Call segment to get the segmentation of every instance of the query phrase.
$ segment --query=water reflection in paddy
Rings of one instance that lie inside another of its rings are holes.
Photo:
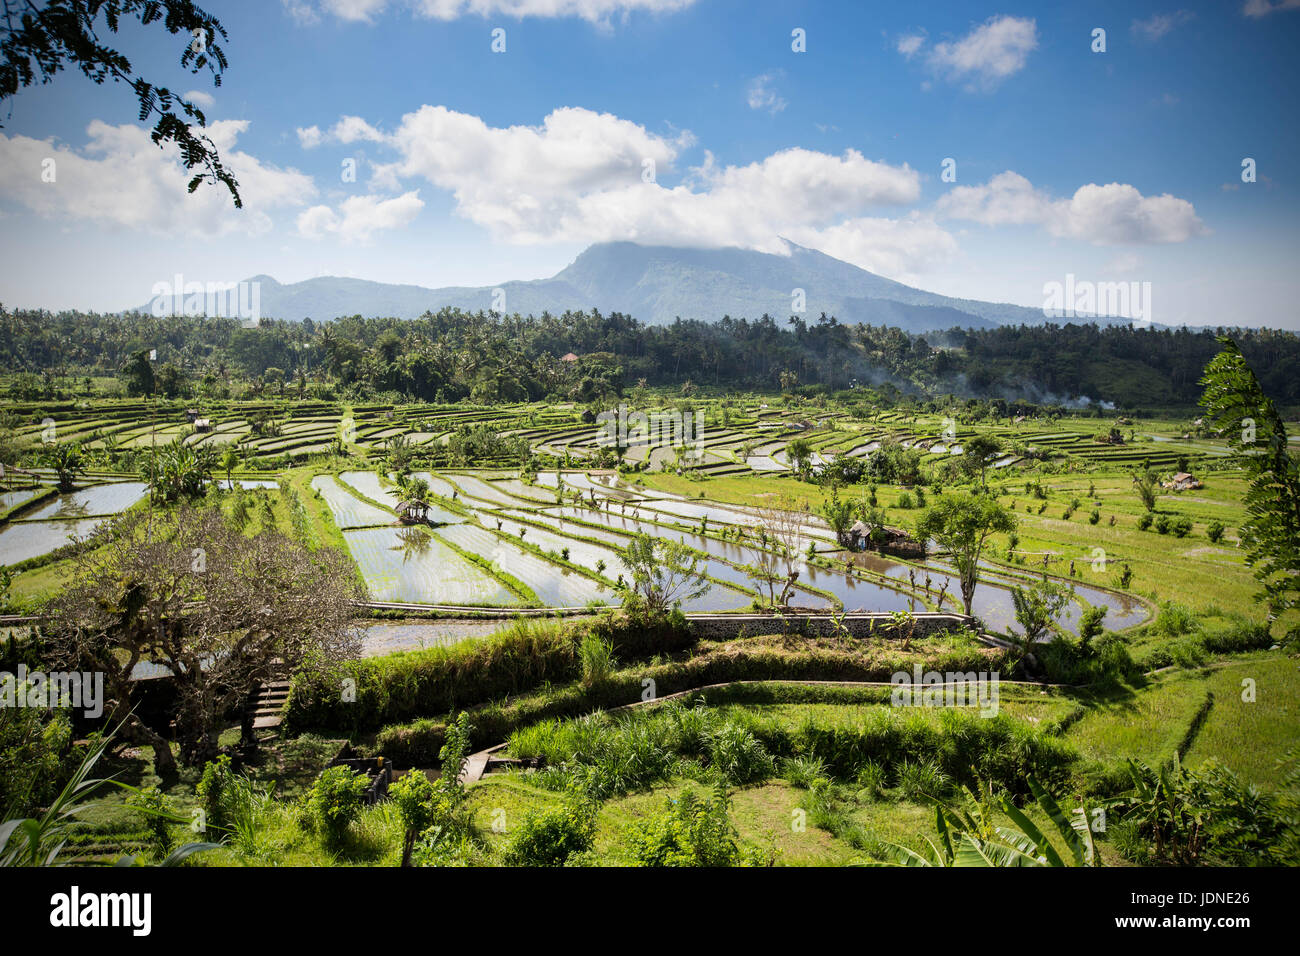
[[[62,495],[41,507],[32,514],[24,516],[24,520],[40,520],[54,518],[78,518],[88,516],[117,514],[133,505],[145,496],[148,487],[144,482],[131,481],[92,486]]]
[[[28,521],[16,522],[0,530],[0,565],[11,565],[50,553],[72,542],[74,537],[82,538],[86,536],[106,519],[100,518],[78,520]]]

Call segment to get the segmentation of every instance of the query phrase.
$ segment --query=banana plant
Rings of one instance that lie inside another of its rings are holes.
[[[1067,848],[1069,863],[1059,852],[1043,831],[1004,794],[998,799],[998,806],[1017,826],[993,825],[985,811],[988,795],[983,800],[973,791],[974,803],[965,807],[957,807],[935,799],[937,841],[926,838],[929,853],[919,853],[907,847],[890,843],[885,844],[887,859],[863,863],[870,866],[1031,867],[1097,866],[1098,862],[1087,812],[1068,817],[1049,793],[1032,777],[1027,781],[1038,805],[1052,823],[1057,835]]]

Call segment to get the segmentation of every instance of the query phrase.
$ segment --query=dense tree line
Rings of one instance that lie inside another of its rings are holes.
[[[48,398],[55,376],[118,376],[129,393],[180,395],[251,386],[259,393],[341,390],[358,396],[387,394],[431,401],[526,401],[558,396],[583,401],[620,394],[634,385],[764,389],[869,385],[911,394],[948,394],[1041,402],[1106,401],[1130,408],[1195,405],[1201,371],[1217,351],[1217,330],[1165,330],[1089,324],[957,329],[917,336],[896,328],[842,324],[833,317],[747,320],[727,317],[713,323],[680,320],[668,326],[649,326],[621,313],[580,312],[526,317],[446,309],[412,320],[345,317],[327,323],[269,320],[249,329],[238,319],[0,310],[0,368],[13,376],[8,392],[15,398]],[[1236,330],[1234,336],[1266,389],[1286,408],[1300,403],[1300,338],[1291,332]]]

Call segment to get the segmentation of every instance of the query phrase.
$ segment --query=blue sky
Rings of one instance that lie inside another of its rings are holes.
[[[682,0],[208,0],[230,33],[222,87],[178,69],[178,39],[129,25],[117,40],[141,74],[178,91],[202,91],[211,133],[244,187],[244,211],[210,186],[189,197],[176,158],[149,143],[126,87],[94,87],[74,74],[18,95],[0,133],[0,213],[4,221],[0,298],[6,305],[115,309],[146,301],[159,280],[234,281],[262,272],[288,283],[324,273],[424,285],[483,285],[554,274],[590,243],[610,239],[783,251],[783,237],[913,285],[947,294],[1041,306],[1044,284],[1065,279],[1150,282],[1155,322],[1300,327],[1296,115],[1300,0],[1237,0],[1214,3],[821,3]],[[1242,183],[1242,160],[1255,159],[1256,182]],[[41,181],[42,160],[55,159],[55,182]],[[1105,29],[1106,52],[1092,52],[1096,28]],[[495,29],[504,29],[505,52],[491,50]],[[941,176],[947,158],[955,159],[955,182]],[[792,50],[795,29],[804,31],[806,50]],[[347,159],[355,162],[355,182],[340,176]]]

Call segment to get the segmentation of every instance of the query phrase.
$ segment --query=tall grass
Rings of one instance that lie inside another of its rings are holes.
[[[603,683],[613,672],[617,663],[614,657],[612,641],[593,633],[584,636],[579,647],[579,654],[583,684],[588,687]]]
[[[859,782],[860,787],[880,794],[892,779],[904,797],[940,794],[957,784],[991,781],[1015,794],[1024,794],[1027,776],[1063,783],[1078,757],[1071,745],[1004,714],[988,719],[960,711],[943,711],[936,722],[918,714],[902,716],[888,707],[869,712],[859,725],[826,727],[810,715],[802,725],[792,728],[776,718],[743,711],[725,711],[673,701],[657,707],[613,715],[601,713],[579,718],[543,721],[510,735],[511,756],[540,758],[546,768],[538,779],[558,789],[575,783],[597,798],[644,788],[676,775],[712,779],[739,786],[771,778],[781,760],[788,776],[809,786],[817,776]]]

